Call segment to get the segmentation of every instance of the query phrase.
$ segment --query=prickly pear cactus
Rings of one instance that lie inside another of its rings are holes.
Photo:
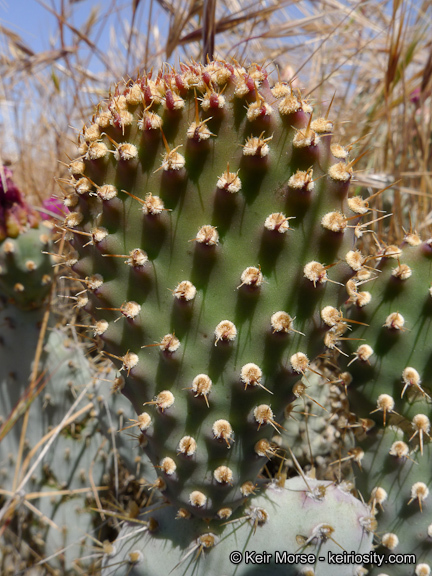
[[[348,358],[339,359],[350,402],[353,429],[358,430],[357,447],[342,460],[352,459],[356,470],[357,486],[365,499],[370,500],[378,520],[377,539],[380,552],[415,555],[415,574],[430,574],[432,559],[429,492],[432,486],[430,421],[432,417],[431,382],[430,371],[432,356],[430,341],[432,310],[431,284],[432,280],[432,241],[422,242],[416,233],[411,231],[406,237],[402,247],[382,245],[376,254],[365,258],[358,250],[356,256],[360,272],[363,266],[370,266],[361,307],[356,303],[359,282],[352,278],[347,284],[348,297],[345,314],[353,321],[352,335],[361,342],[347,342],[345,350],[351,353]],[[388,570],[388,574],[405,574],[406,567],[393,565]],[[375,567],[371,574],[387,574],[387,567]]]
[[[394,246],[385,246],[368,261],[378,260],[378,265],[371,270],[371,277],[365,285],[368,303],[359,308],[350,296],[348,303],[347,316],[364,324],[353,324],[353,336],[362,340],[354,346],[352,342],[346,343],[351,353],[350,361],[344,364],[352,377],[352,382],[348,388],[350,396],[363,411],[357,415],[374,419],[377,423],[384,424],[392,413],[412,420],[419,411],[431,416],[431,379],[429,374],[432,357],[432,350],[429,343],[432,324],[432,242],[420,242],[416,234],[410,233],[401,248]],[[413,442],[418,445],[422,440],[429,441],[428,433],[414,435]],[[349,281],[347,287],[349,294],[355,281]]]
[[[369,572],[372,576],[385,575],[403,576],[409,569],[414,574],[422,576],[429,574],[432,568],[432,527],[430,509],[430,490],[432,486],[431,464],[432,460],[432,442],[425,445],[422,453],[418,447],[414,450],[410,450],[407,435],[401,427],[388,426],[375,435],[370,435],[361,442],[361,446],[364,451],[360,469],[356,471],[356,486],[371,507],[377,521],[376,542],[376,552],[383,557],[382,566],[372,565]],[[390,555],[408,554],[402,563],[393,562]]]
[[[49,569],[60,569],[62,574],[74,574],[79,567],[84,571],[95,564],[93,533],[97,536],[102,523],[99,515],[92,510],[109,494],[118,460],[124,458],[132,471],[133,452],[127,439],[114,434],[131,416],[127,401],[121,397],[110,398],[110,382],[114,375],[101,370],[86,357],[84,347],[58,330],[51,330],[43,348],[38,377],[32,386],[29,380],[37,342],[40,337],[40,310],[21,310],[6,302],[0,312],[2,335],[0,346],[0,395],[2,407],[0,426],[0,515],[6,514],[6,529],[0,549],[0,565],[3,573],[9,573],[9,568],[28,569],[36,562],[35,558],[46,559]],[[67,422],[62,425],[56,438],[42,459],[41,452],[67,416]],[[21,549],[21,534],[36,555],[28,557],[26,545]],[[26,434],[22,424],[27,417]],[[41,570],[47,570],[44,560]]]
[[[344,391],[338,384],[331,381],[332,372],[322,363],[315,368],[323,375],[313,374],[302,380],[307,387],[307,396],[299,399],[294,403],[289,404],[285,412],[285,418],[282,423],[284,427],[280,436],[274,435],[273,440],[280,448],[279,452],[285,456],[285,464],[290,467],[295,467],[291,455],[293,454],[304,471],[315,467],[316,476],[322,479],[340,479],[339,468],[334,465],[341,452],[351,450],[355,445],[353,433],[344,426],[348,409],[348,404]],[[344,480],[349,477],[344,475]],[[350,481],[353,475],[349,475]]]
[[[369,529],[374,520],[368,507],[352,496],[344,485],[337,486],[330,482],[321,482],[314,479],[297,477],[289,480],[282,489],[275,485],[267,489],[264,495],[253,498],[242,515],[227,526],[217,528],[213,533],[213,526],[208,527],[207,533],[202,534],[201,522],[197,520],[176,519],[176,510],[174,506],[163,507],[158,503],[143,510],[141,516],[144,526],[136,524],[125,525],[103,561],[102,576],[152,576],[167,574],[203,576],[207,574],[226,574],[264,576],[271,574],[284,575],[316,574],[338,576],[358,575],[360,566],[354,560],[354,553],[367,555],[371,552],[372,534]],[[343,564],[333,563],[331,559],[345,551],[352,552],[353,561]]]
[[[50,288],[52,279],[52,266],[50,256],[42,252],[50,252],[50,231],[44,227],[38,214],[25,200],[13,181],[11,171],[7,168],[0,167],[0,293],[6,296],[16,305],[25,309],[37,308],[41,305]]]
[[[124,379],[123,391],[135,407],[145,450],[159,474],[159,487],[181,514],[225,520],[254,491],[259,472],[273,451],[268,439],[278,430],[285,405],[306,392],[299,380],[313,371],[309,361],[320,351],[337,349],[347,327],[341,316],[333,319],[332,330],[327,334],[319,313],[328,305],[338,306],[344,299],[338,283],[344,283],[355,273],[344,259],[353,246],[354,228],[363,214],[346,203],[352,172],[347,150],[332,142],[333,125],[327,117],[313,117],[311,105],[282,81],[270,89],[266,71],[255,64],[247,69],[218,60],[203,66],[182,64],[179,71],[168,68],[116,87],[80,135],[78,157],[70,163],[70,189],[65,195],[65,204],[71,211],[62,225],[73,245],[68,262],[80,281],[79,303],[93,318],[88,327],[104,345],[105,354],[114,360]]]

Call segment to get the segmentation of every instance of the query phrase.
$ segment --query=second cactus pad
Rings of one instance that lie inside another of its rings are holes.
[[[182,514],[224,519],[254,491],[258,474],[274,450],[269,441],[287,404],[305,392],[305,386],[296,383],[311,370],[309,361],[325,348],[320,309],[343,301],[340,287],[353,273],[344,258],[352,247],[354,227],[360,215],[349,208],[346,201],[352,172],[345,149],[332,143],[332,124],[326,117],[313,119],[311,106],[287,84],[279,82],[270,90],[266,72],[258,66],[244,67],[220,61],[206,65],[180,65],[180,70],[165,69],[117,86],[80,135],[78,157],[70,163],[70,189],[65,195],[65,204],[71,211],[62,225],[73,245],[68,261],[83,284],[78,302],[93,318],[89,327],[121,371],[119,383],[137,411],[143,446],[159,474],[158,486]],[[327,347],[336,348],[341,323],[336,323]]]

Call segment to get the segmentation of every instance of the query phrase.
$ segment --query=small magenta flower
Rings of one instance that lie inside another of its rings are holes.
[[[50,198],[43,200],[42,204],[43,208],[50,212],[63,218],[66,216],[65,211],[69,211],[64,205],[62,201],[54,197],[50,197]],[[41,213],[42,219],[46,220],[51,218],[51,214]]]

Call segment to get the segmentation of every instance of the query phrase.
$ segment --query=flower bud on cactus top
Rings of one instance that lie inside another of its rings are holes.
[[[0,292],[18,306],[22,308],[35,308],[41,305],[50,288],[52,277],[52,270],[50,256],[41,252],[49,250],[50,242],[50,230],[39,227],[40,221],[39,215],[26,201],[12,179],[12,172],[7,168],[0,167]]]
[[[71,264],[88,299],[85,308],[104,328],[96,333],[125,379],[123,390],[144,423],[142,444],[161,477],[165,496],[183,510],[205,518],[224,518],[254,492],[258,474],[274,449],[269,440],[280,428],[278,422],[287,403],[293,401],[292,384],[311,371],[310,362],[320,351],[338,349],[346,324],[341,318],[333,327],[332,337],[323,343],[325,330],[319,313],[326,305],[340,306],[343,296],[339,286],[354,274],[345,257],[352,248],[354,227],[363,213],[351,209],[346,201],[353,169],[342,146],[332,146],[331,121],[312,117],[312,106],[287,84],[279,82],[271,90],[265,70],[254,64],[248,69],[218,60],[207,65],[181,64],[178,71],[165,67],[156,75],[144,74],[135,81],[117,85],[79,136],[77,157],[70,164],[70,189],[65,194],[65,205],[71,210],[63,224],[78,259]]]

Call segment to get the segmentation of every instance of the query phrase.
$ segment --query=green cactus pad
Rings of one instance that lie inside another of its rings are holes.
[[[428,574],[426,567],[421,571],[418,566],[425,565],[432,569],[432,538],[431,505],[432,474],[431,470],[432,452],[432,443],[425,446],[422,455],[418,448],[410,450],[408,444],[409,436],[399,427],[389,426],[385,429],[362,440],[360,445],[364,451],[360,469],[356,470],[356,485],[362,496],[374,510],[378,524],[376,532],[376,551],[389,561],[389,554],[405,554],[414,555],[414,561],[407,560],[401,564],[385,562],[381,567],[370,566],[370,576],[385,574],[393,576],[405,575],[407,571],[417,575]],[[394,422],[397,417],[391,417]]]
[[[363,322],[366,326],[353,324],[353,337],[361,339],[361,342],[349,342],[348,347],[353,351],[346,369],[353,377],[348,389],[350,401],[356,406],[357,417],[371,419],[381,426],[387,422],[392,414],[396,416],[396,422],[407,420],[413,435],[416,428],[415,420],[419,414],[432,419],[432,383],[431,376],[432,348],[430,344],[432,325],[432,296],[430,290],[432,279],[432,248],[430,242],[421,243],[412,233],[401,249],[394,246],[384,248],[377,256],[381,256],[380,263],[372,274],[373,278],[364,285],[371,298],[368,304],[360,308],[352,303],[347,312],[350,318]],[[419,428],[411,441],[411,448],[430,441],[429,432],[420,434]]]
[[[370,519],[370,509],[340,486],[307,478],[298,477],[287,481],[284,488],[269,487],[263,495],[253,498],[237,520],[224,527],[204,526],[201,520],[176,519],[175,507],[156,504],[150,508],[143,508],[140,519],[145,525],[126,524],[121,531],[117,541],[113,541],[111,553],[103,558],[102,576],[156,576],[164,574],[203,576],[207,574],[227,574],[238,576],[297,575],[346,576],[359,574],[359,564],[345,565],[328,564],[329,554],[339,554],[344,550],[360,554],[367,554],[371,551],[372,535],[366,528]],[[303,561],[293,559],[295,553],[304,555]],[[240,560],[237,564],[229,558]],[[312,563],[314,556],[318,561]]]
[[[266,72],[254,64],[248,70],[222,62],[211,62],[207,66],[181,65],[178,73],[168,68],[116,87],[106,102],[100,104],[91,124],[83,129],[79,142],[79,156],[70,165],[70,188],[64,202],[72,211],[63,222],[78,261],[72,265],[89,300],[83,307],[94,317],[88,328],[105,344],[104,352],[114,360],[125,380],[124,392],[138,412],[145,449],[160,476],[159,486],[167,498],[188,512],[206,518],[220,517],[240,505],[253,489],[259,473],[271,453],[268,441],[276,430],[286,404],[305,391],[292,386],[311,370],[309,360],[325,349],[319,311],[328,304],[341,305],[343,295],[339,286],[354,274],[343,258],[352,247],[354,226],[360,216],[349,211],[346,201],[352,170],[342,146],[331,146],[332,123],[326,118],[312,118],[312,107],[287,84],[278,83],[270,90]],[[340,335],[337,329],[325,343],[329,349],[337,348]]]
[[[12,303],[23,309],[31,309],[41,306],[51,287],[53,272],[51,257],[43,252],[49,251],[51,246],[50,232],[41,226],[23,232],[15,238],[6,238],[0,245],[0,293],[8,297]]]

